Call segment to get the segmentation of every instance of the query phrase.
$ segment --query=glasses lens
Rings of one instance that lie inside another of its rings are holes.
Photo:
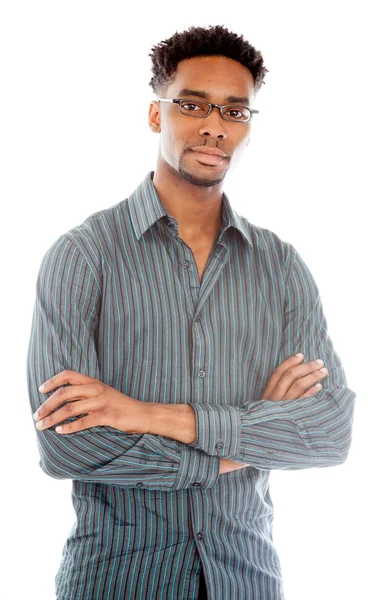
[[[209,107],[207,103],[199,101],[192,101],[182,100],[180,104],[181,112],[184,114],[194,117],[202,118],[207,115],[209,111]],[[241,106],[229,105],[224,107],[223,111],[223,115],[226,120],[236,122],[245,122],[250,120],[251,114],[248,108]]]
[[[181,113],[195,117],[204,117],[208,112],[209,107],[206,103],[199,101],[181,101]]]
[[[242,122],[249,121],[251,114],[249,110],[245,107],[241,106],[230,105],[223,108],[223,115],[226,120],[233,121],[240,121]]]

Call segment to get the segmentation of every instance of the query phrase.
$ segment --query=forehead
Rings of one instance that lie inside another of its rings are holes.
[[[245,98],[252,101],[254,94],[254,84],[253,77],[249,69],[237,61],[224,56],[205,56],[186,59],[178,63],[176,75],[173,82],[169,87],[170,92],[177,95],[183,88],[202,91],[208,94],[208,99],[213,99],[224,100],[227,96],[231,96]]]

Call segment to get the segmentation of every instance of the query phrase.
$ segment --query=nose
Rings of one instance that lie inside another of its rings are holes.
[[[200,136],[209,136],[214,138],[227,139],[227,134],[226,129],[224,125],[226,122],[222,117],[219,110],[216,106],[207,117],[203,118],[199,132]]]

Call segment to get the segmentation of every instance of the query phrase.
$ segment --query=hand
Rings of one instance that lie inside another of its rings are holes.
[[[121,431],[140,434],[147,433],[149,428],[149,412],[148,407],[150,403],[134,399],[103,383],[98,379],[70,370],[64,370],[46,381],[44,385],[39,388],[41,392],[45,393],[65,384],[72,384],[67,387],[61,387],[47,399],[33,416],[38,421],[36,425],[39,430],[51,427],[73,416],[87,414],[72,422],[62,425],[62,429],[58,433],[71,433],[100,425],[113,427]],[[64,406],[52,413],[56,409],[64,402],[68,402]]]
[[[314,360],[300,365],[304,357],[303,355],[290,357],[281,363],[274,371],[260,399],[265,399],[275,401],[279,401],[283,399],[292,400],[314,396],[320,390],[322,386],[316,387],[315,383],[327,376],[328,372],[321,372],[323,362],[321,359],[321,364]]]

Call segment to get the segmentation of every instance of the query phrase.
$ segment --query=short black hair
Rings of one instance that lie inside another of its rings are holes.
[[[162,41],[156,46],[152,46],[152,51],[149,55],[152,59],[152,77],[149,84],[157,96],[164,96],[169,85],[174,81],[178,63],[183,60],[195,57],[221,55],[236,60],[249,69],[253,77],[255,95],[262,85],[265,75],[269,71],[264,65],[262,54],[240,35],[232,32],[222,25],[215,25],[208,28],[192,26],[187,30],[180,33],[176,32],[168,39]]]

